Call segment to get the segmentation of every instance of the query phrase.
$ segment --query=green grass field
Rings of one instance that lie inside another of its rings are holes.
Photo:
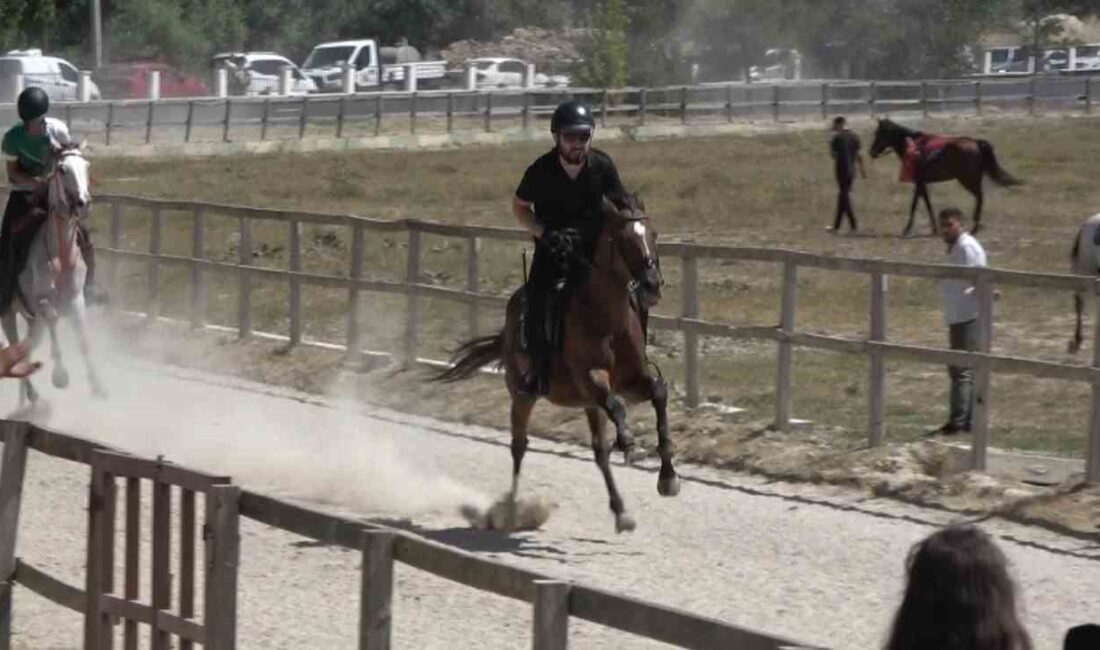
[[[892,156],[869,163],[869,179],[856,183],[855,204],[863,231],[857,236],[827,234],[836,195],[824,129],[739,137],[607,143],[628,188],[641,193],[662,239],[780,247],[840,255],[928,262],[943,261],[944,243],[929,236],[928,219],[919,214],[916,238],[900,239],[912,186],[897,183],[898,161]],[[546,144],[427,152],[359,152],[174,160],[96,159],[92,168],[98,191],[385,218],[416,218],[452,223],[512,226],[509,201],[526,165],[550,146]],[[918,125],[925,130],[981,136],[994,143],[1001,165],[1027,184],[1006,190],[988,183],[982,240],[993,267],[1067,273],[1069,248],[1079,223],[1100,207],[1100,186],[1095,182],[1100,146],[1096,119],[1078,119],[933,121]],[[994,374],[991,396],[991,443],[997,446],[1048,450],[1080,457],[1084,452],[1089,390],[1084,384]],[[837,427],[853,445],[866,437],[867,359],[799,348],[795,353],[794,415]],[[993,352],[1066,362],[1088,362],[1090,349],[1075,359],[1064,352],[1072,325],[1072,298],[1066,293],[1004,287],[997,305]],[[700,266],[702,316],[711,321],[772,326],[778,322],[780,266],[767,264],[703,262]],[[758,419],[771,417],[776,353],[773,344],[706,339],[703,344],[704,396],[748,409]],[[804,270],[799,274],[798,330],[854,336],[866,336],[869,278],[858,274]],[[945,420],[947,377],[942,366],[892,362],[888,370],[887,435],[890,440],[911,440]],[[947,347],[934,281],[891,278],[888,297],[888,341]],[[428,300],[423,309],[422,354],[441,358],[465,334],[465,308]],[[364,336],[368,347],[399,350],[404,299],[369,295],[363,310]],[[306,271],[346,273],[349,242],[340,228],[310,227],[303,236]],[[481,255],[482,290],[504,295],[522,281],[520,246],[486,241]],[[464,282],[464,241],[424,237],[423,280],[460,288]],[[345,291],[308,289],[306,336],[343,340]],[[370,236],[365,267],[369,277],[400,279],[404,271],[404,235]],[[285,285],[262,281],[253,298],[255,328],[283,332],[287,326]],[[256,224],[253,234],[257,265],[287,267],[285,225]],[[223,217],[208,222],[208,257],[236,261],[236,220]],[[143,307],[145,264],[125,264],[113,292],[123,305]],[[235,314],[235,283],[211,278],[208,307],[212,321],[231,324]],[[186,314],[188,271],[165,269],[161,271],[167,314]],[[163,251],[190,254],[190,215],[166,215]],[[670,377],[680,381],[680,335],[664,333],[654,338],[654,354]],[[148,216],[128,210],[124,217],[124,245],[139,251],[148,247]],[[657,313],[678,315],[680,268],[673,258],[662,262],[669,286]],[[956,204],[969,213],[973,202],[960,186],[943,184],[931,188],[935,208]],[[100,244],[105,243],[108,210],[94,214]],[[499,314],[482,315],[484,332],[500,324]],[[870,124],[855,124],[867,147],[871,142]]]

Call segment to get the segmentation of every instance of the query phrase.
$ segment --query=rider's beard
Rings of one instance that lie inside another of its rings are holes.
[[[578,165],[584,162],[587,156],[588,150],[587,145],[576,147],[567,144],[559,147],[559,154],[566,163],[573,165]]]

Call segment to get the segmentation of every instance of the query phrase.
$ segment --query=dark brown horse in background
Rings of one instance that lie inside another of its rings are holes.
[[[662,282],[657,251],[657,234],[649,224],[643,203],[635,196],[628,196],[623,210],[604,200],[604,223],[589,274],[570,294],[565,306],[562,345],[551,366],[548,400],[559,406],[585,409],[595,460],[605,479],[617,532],[634,530],[635,522],[626,511],[613,479],[609,462],[611,448],[605,435],[606,417],[616,425],[615,447],[623,451],[626,462],[631,463],[635,445],[626,422],[626,403],[651,402],[657,414],[658,452],[661,462],[657,488],[662,496],[676,496],[681,485],[673,466],[667,414],[668,387],[661,376],[652,374],[646,353],[645,321],[647,310],[659,302]],[[508,302],[504,329],[497,335],[477,338],[463,344],[452,357],[453,366],[435,377],[443,382],[467,379],[488,363],[504,365],[506,385],[510,394],[513,471],[511,499],[515,503],[522,460],[528,444],[527,426],[537,398],[516,391],[530,360],[520,346],[522,289],[516,291]]]
[[[976,203],[973,215],[973,232],[979,232],[983,200],[982,179],[986,174],[998,185],[1009,186],[1022,183],[1000,167],[991,144],[986,140],[967,137],[950,137],[934,136],[906,128],[888,119],[880,119],[869,154],[875,159],[891,148],[904,163],[907,150],[907,140],[912,139],[918,146],[918,159],[913,180],[914,188],[908,221],[902,236],[908,235],[913,226],[918,200],[923,198],[930,220],[933,233],[937,232],[937,224],[926,186],[930,183],[956,180],[975,197]],[[942,146],[933,153],[921,151],[922,144],[933,138],[942,141]]]

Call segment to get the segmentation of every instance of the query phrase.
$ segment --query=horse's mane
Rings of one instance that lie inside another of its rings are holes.
[[[881,126],[890,132],[898,134],[904,137],[916,138],[925,135],[925,133],[921,131],[908,128],[887,118],[880,121]]]

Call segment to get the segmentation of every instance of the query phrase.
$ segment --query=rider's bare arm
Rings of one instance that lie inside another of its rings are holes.
[[[536,238],[541,238],[544,231],[544,227],[536,218],[533,208],[533,204],[514,196],[513,199],[512,210],[519,224]]]
[[[10,158],[7,162],[8,181],[15,185],[20,185],[29,186],[38,184],[38,179],[22,170],[17,161]]]

